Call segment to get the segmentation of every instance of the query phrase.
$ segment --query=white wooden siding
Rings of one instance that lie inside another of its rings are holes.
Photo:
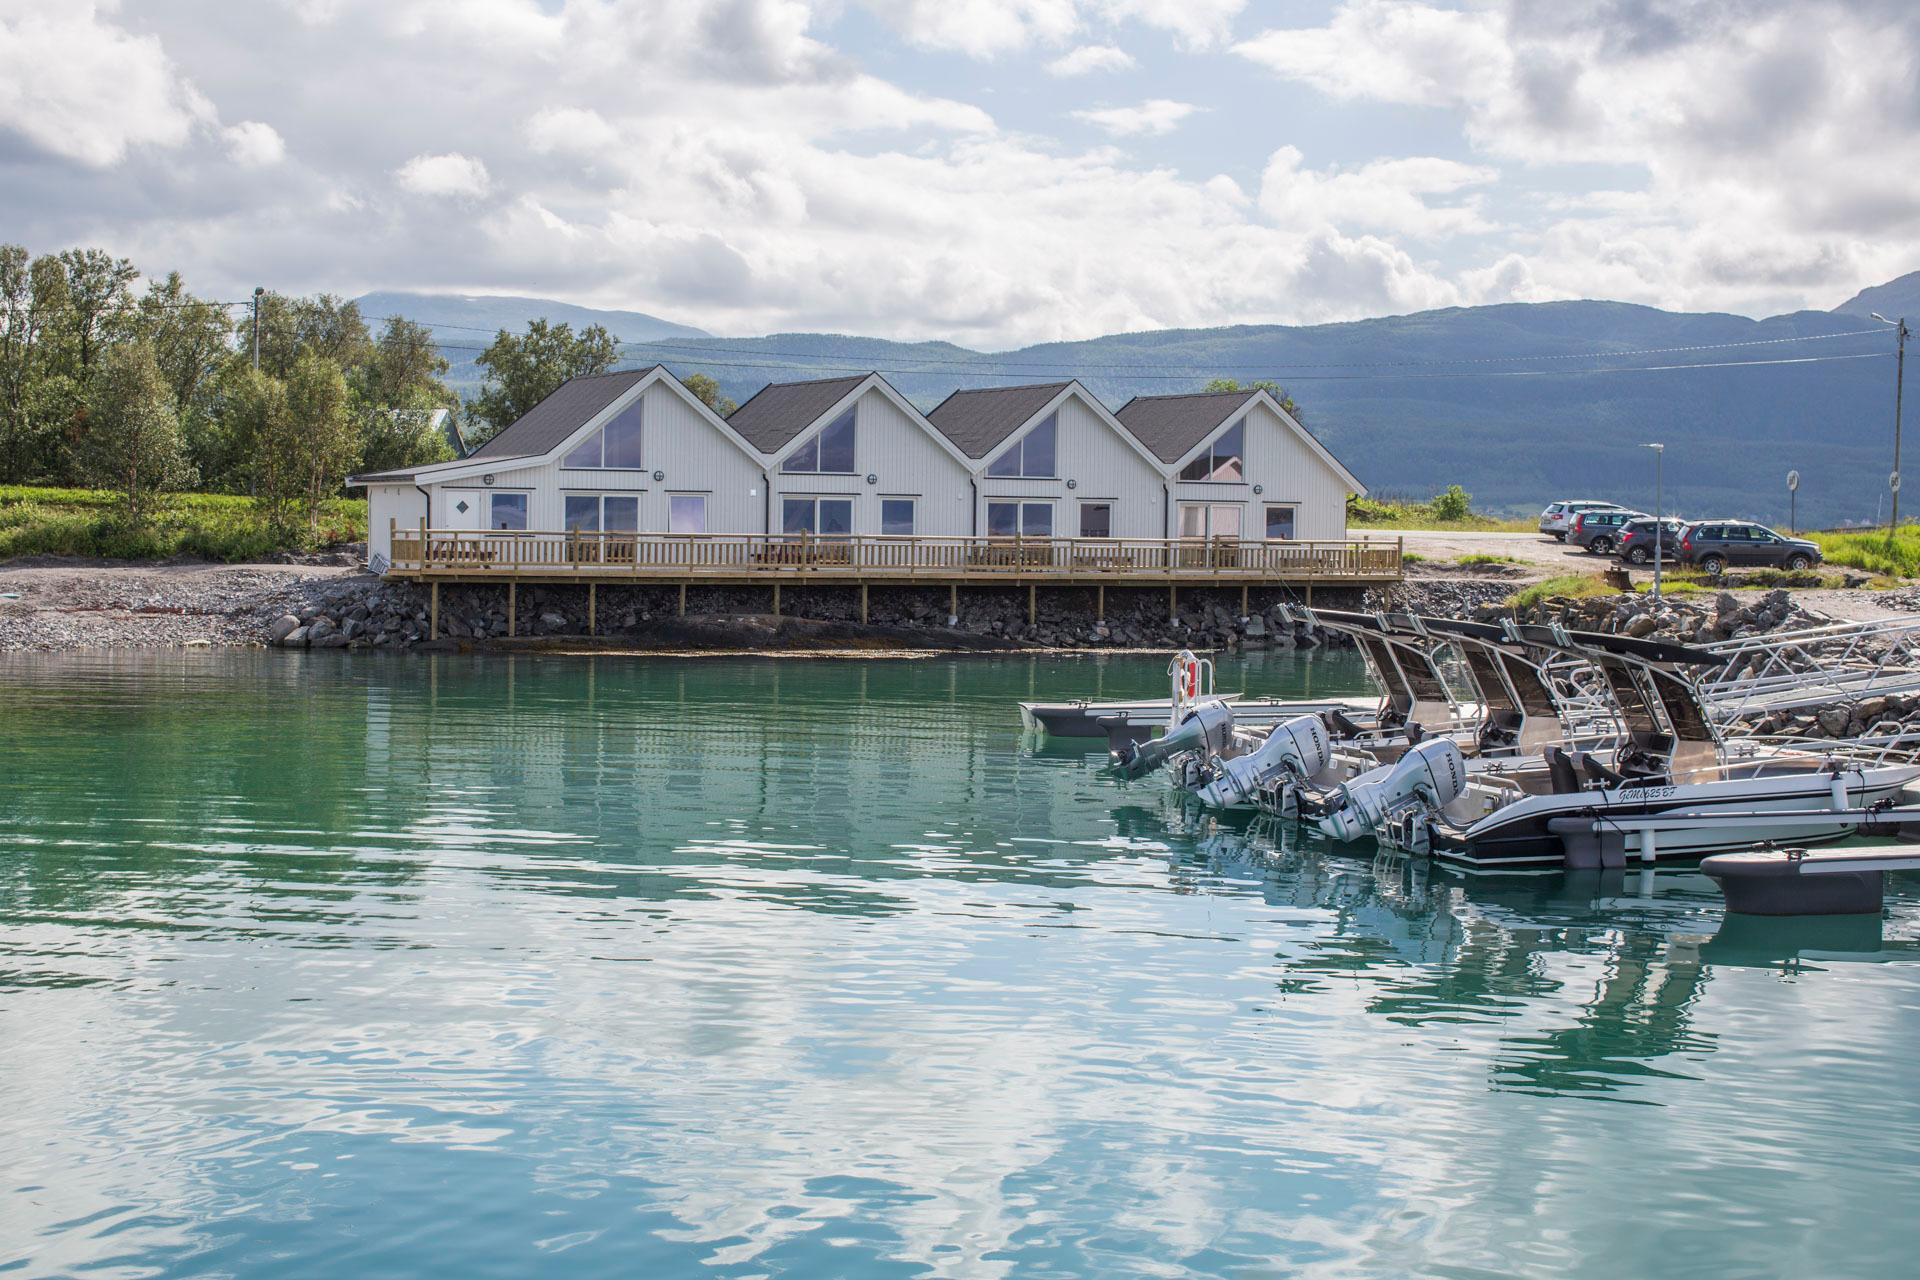
[[[1158,538],[1163,536],[1164,479],[1161,473],[1136,449],[1120,437],[1076,394],[1070,394],[1057,408],[1056,479],[1038,479],[980,476],[979,485],[978,533],[987,534],[986,503],[1010,499],[1053,501],[1056,536],[1078,536],[1078,505],[1084,501],[1110,501],[1113,505],[1113,537]],[[1017,443],[1023,433],[1017,433],[987,457],[987,463]],[[1076,483],[1070,491],[1065,485],[1069,479]]]
[[[853,497],[853,531],[859,535],[878,535],[881,531],[881,497],[914,497],[917,536],[952,536],[969,534],[970,477],[963,466],[879,390],[870,388],[856,401],[855,475],[798,474],[774,470],[771,530],[777,532],[781,526],[782,499],[786,497],[847,496]],[[754,532],[763,527],[757,522],[743,527]],[[873,485],[866,482],[869,473],[877,478]]]
[[[1241,505],[1243,536],[1252,539],[1264,538],[1266,505],[1292,505],[1295,509],[1295,539],[1337,539],[1346,538],[1346,482],[1265,404],[1256,404],[1247,414],[1245,482],[1174,482],[1172,496],[1174,506],[1173,533],[1178,536],[1177,509],[1180,504],[1195,502]],[[1253,494],[1254,485],[1262,486],[1263,493]]]

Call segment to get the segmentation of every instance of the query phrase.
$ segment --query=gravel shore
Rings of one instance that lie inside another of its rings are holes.
[[[319,590],[365,574],[359,569],[333,565],[218,565],[199,563],[148,565],[94,565],[64,561],[0,563],[0,651],[56,651],[153,647],[266,645],[268,625],[281,614],[300,611]]]

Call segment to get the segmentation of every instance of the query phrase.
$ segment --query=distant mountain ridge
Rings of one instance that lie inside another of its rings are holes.
[[[601,310],[550,300],[506,295],[469,295],[384,291],[369,293],[354,300],[365,317],[399,315],[422,322],[441,322],[436,332],[447,341],[484,346],[499,329],[522,332],[530,320],[545,317],[552,323],[570,323],[576,330],[591,324],[601,324],[617,337],[634,342],[666,338],[709,336],[706,331],[641,312]]]
[[[1863,289],[1852,298],[1833,309],[1835,313],[1867,317],[1876,312],[1891,319],[1906,317],[1912,323],[1920,323],[1920,270],[1902,276],[1884,284]]]
[[[1688,515],[1787,521],[1786,471],[1802,473],[1797,508],[1801,527],[1872,521],[1883,509],[1891,458],[1894,373],[1892,331],[1859,333],[1864,307],[1898,315],[1903,289],[1920,293],[1920,272],[1861,293],[1832,312],[1804,311],[1758,320],[1720,313],[1674,313],[1626,303],[1584,301],[1480,306],[1313,326],[1262,325],[1122,334],[986,354],[943,342],[899,343],[877,338],[807,332],[725,340],[635,312],[602,312],[532,299],[479,299],[522,307],[514,318],[497,308],[488,324],[519,331],[533,315],[604,325],[626,341],[622,354],[633,364],[664,363],[678,375],[705,371],[739,402],[764,384],[876,369],[924,409],[958,388],[1077,377],[1112,407],[1135,396],[1195,390],[1214,377],[1279,380],[1303,406],[1307,424],[1374,492],[1423,497],[1457,481],[1486,509],[1533,512],[1556,497],[1606,497],[1648,509],[1655,502],[1651,441],[1664,442],[1664,505]],[[441,329],[456,386],[469,395],[482,380],[472,360],[488,336]],[[372,294],[387,310],[365,312],[458,321],[437,295]]]

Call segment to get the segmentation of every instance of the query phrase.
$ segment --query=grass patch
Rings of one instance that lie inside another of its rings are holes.
[[[1662,585],[1662,595],[1686,595],[1715,593],[1717,588],[1705,582],[1689,579],[1666,579]],[[1635,583],[1634,591],[1644,594],[1650,594],[1653,588],[1652,581]]]
[[[1598,575],[1571,574],[1553,577],[1528,587],[1508,597],[1504,603],[1508,607],[1518,609],[1527,608],[1553,598],[1584,599],[1618,594]]]
[[[1353,497],[1347,504],[1348,525],[1362,529],[1381,530],[1414,530],[1472,532],[1537,532],[1537,521],[1504,519],[1470,511],[1462,517],[1436,514],[1434,502],[1391,498]]]
[[[1904,577],[1920,576],[1920,526],[1902,526],[1893,536],[1884,530],[1832,533],[1811,533],[1805,536],[1819,544],[1827,564],[1856,568],[1870,573]]]
[[[251,499],[237,495],[181,494],[160,497],[141,521],[129,522],[121,512],[121,495],[108,491],[0,485],[0,560],[39,554],[140,561],[181,556],[233,563],[258,559],[281,552],[305,550],[363,540],[366,528],[366,502],[356,499],[333,499],[324,506],[317,536],[291,540],[274,532],[261,520]]]
[[[1401,559],[1403,564],[1424,563],[1428,561],[1430,557],[1414,552],[1403,552]]]
[[[1521,560],[1517,557],[1507,555],[1486,553],[1474,553],[1459,557],[1456,563],[1462,566],[1520,564]]]

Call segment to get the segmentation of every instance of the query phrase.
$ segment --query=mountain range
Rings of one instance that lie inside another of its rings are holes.
[[[1262,325],[1130,333],[988,353],[951,345],[809,332],[722,339],[645,313],[598,311],[540,299],[379,293],[359,299],[363,313],[435,321],[458,389],[470,395],[482,381],[474,360],[494,329],[522,330],[531,318],[603,324],[620,338],[625,359],[714,376],[728,396],[743,401],[763,384],[877,369],[924,409],[957,388],[1077,378],[1114,408],[1130,397],[1192,390],[1217,377],[1278,380],[1302,407],[1305,422],[1376,494],[1422,497],[1459,482],[1482,510],[1529,514],[1557,497],[1597,497],[1651,509],[1657,484],[1650,442],[1664,443],[1661,499],[1668,512],[1788,523],[1787,471],[1798,470],[1797,521],[1800,527],[1870,522],[1883,516],[1893,461],[1894,333],[1868,313],[1920,318],[1920,271],[1865,291],[1830,311],[1805,311],[1759,319],[1716,313],[1683,313],[1608,301],[1501,304],[1312,326]]]

